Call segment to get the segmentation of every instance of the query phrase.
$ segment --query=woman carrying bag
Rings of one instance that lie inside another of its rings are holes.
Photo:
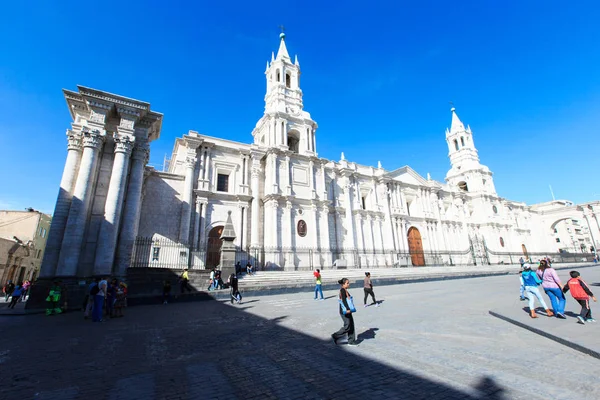
[[[348,345],[353,346],[357,346],[358,344],[356,340],[355,327],[352,313],[357,311],[354,306],[352,297],[347,290],[350,283],[346,277],[338,281],[341,286],[338,300],[339,304],[339,312],[344,325],[341,329],[331,335],[335,345],[337,341],[347,334],[348,336]]]

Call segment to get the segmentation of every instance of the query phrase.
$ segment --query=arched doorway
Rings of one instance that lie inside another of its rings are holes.
[[[411,256],[412,266],[424,266],[425,264],[423,248],[422,243],[422,239],[419,231],[416,227],[411,227],[408,231],[408,238],[409,252]]]
[[[529,258],[527,249],[525,245],[526,244],[522,244],[522,251],[525,259],[528,260]]]
[[[224,226],[216,226],[209,231],[207,243],[207,248],[206,269],[210,269],[220,264],[220,254],[222,242],[220,238],[223,231]]]

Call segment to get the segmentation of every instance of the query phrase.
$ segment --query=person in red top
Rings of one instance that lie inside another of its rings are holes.
[[[583,324],[586,322],[596,322],[592,317],[591,310],[589,306],[589,298],[591,297],[595,303],[597,300],[585,282],[581,278],[579,272],[575,271],[571,271],[570,274],[571,278],[563,288],[563,294],[570,290],[573,297],[582,307],[580,315],[577,317],[578,323]]]

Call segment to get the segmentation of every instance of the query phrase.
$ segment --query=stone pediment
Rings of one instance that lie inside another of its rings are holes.
[[[428,186],[428,181],[411,168],[409,166],[405,166],[388,173],[387,176],[393,180],[405,183],[411,185]]]

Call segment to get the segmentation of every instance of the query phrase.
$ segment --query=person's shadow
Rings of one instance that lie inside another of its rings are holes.
[[[369,328],[369,329],[361,333],[357,336],[357,340],[360,342],[362,342],[364,340],[374,339],[376,335],[376,331],[380,330],[378,329],[380,328]]]

